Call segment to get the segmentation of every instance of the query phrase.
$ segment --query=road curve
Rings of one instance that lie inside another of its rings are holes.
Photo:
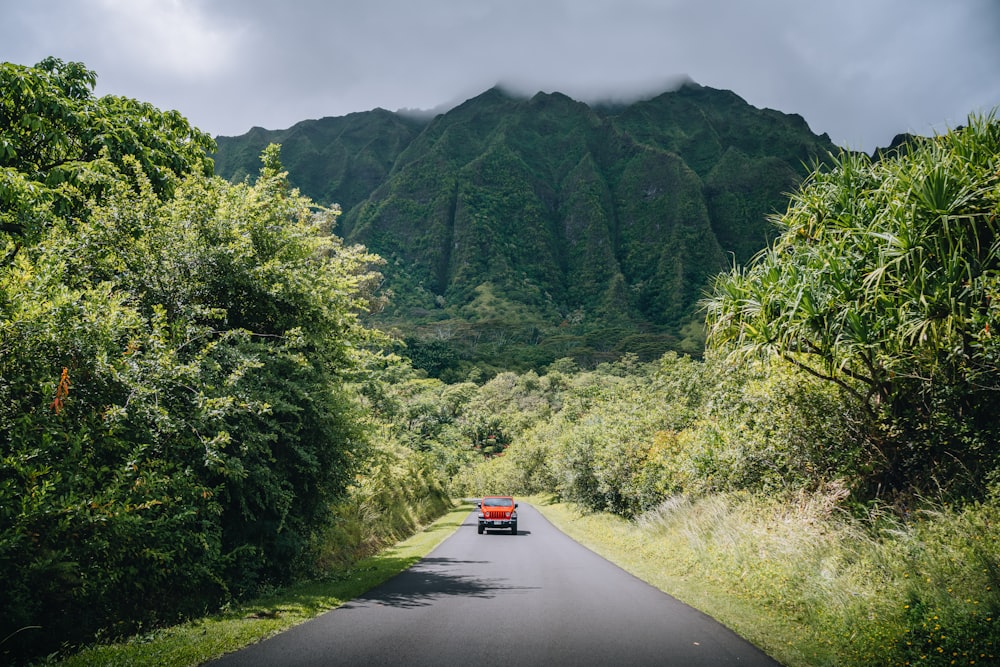
[[[471,666],[619,666],[672,665],[715,667],[729,665],[775,667],[779,664],[716,621],[652,587],[576,543],[545,520],[533,507],[520,503],[518,536],[502,533],[477,534],[474,512],[454,534],[416,565],[351,602],[257,644],[209,663],[213,667],[291,667],[344,665]]]

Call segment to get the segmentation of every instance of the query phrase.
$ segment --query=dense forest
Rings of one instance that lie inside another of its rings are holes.
[[[409,297],[385,290],[385,276],[406,264],[338,236],[340,208],[308,198],[291,182],[278,145],[262,146],[255,170],[230,181],[213,174],[216,143],[181,117],[132,99],[93,96],[96,73],[51,57],[33,67],[0,64],[0,574],[0,655],[13,664],[179,622],[295,581],[321,576],[414,530],[462,496],[486,493],[546,494],[589,510],[624,517],[650,541],[663,536],[680,562],[744,600],[779,610],[801,628],[803,664],[987,664],[997,659],[1000,609],[998,411],[1000,399],[1000,350],[995,340],[1000,274],[1000,124],[993,115],[971,116],[966,126],[873,157],[839,152],[807,173],[769,220],[774,228],[761,252],[715,275],[701,307],[708,336],[703,355],[622,353],[604,360],[567,354],[525,369],[466,364],[462,377],[434,376],[407,357],[411,349],[370,319]],[[510,174],[505,165],[476,159],[483,178]],[[378,115],[417,137],[421,127],[391,115]],[[507,191],[492,204],[498,216],[517,199]],[[654,163],[684,152],[661,147]],[[365,220],[360,198],[352,225]]]

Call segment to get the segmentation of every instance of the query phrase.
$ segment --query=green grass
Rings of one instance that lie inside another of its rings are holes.
[[[467,504],[459,504],[415,535],[376,555],[359,561],[335,575],[323,580],[303,583],[250,602],[233,607],[223,613],[137,636],[125,642],[90,647],[55,664],[65,667],[130,666],[184,667],[199,664],[257,642],[341,605],[383,582],[414,564],[454,532],[472,508]]]
[[[801,647],[807,628],[780,614],[770,614],[758,606],[734,596],[724,583],[707,578],[691,552],[675,546],[655,533],[644,529],[636,523],[614,515],[587,513],[574,504],[554,502],[548,495],[525,498],[552,523],[575,540],[644,581],[714,618],[769,654],[783,664],[788,666],[820,664],[802,655]]]
[[[1000,508],[990,505],[915,511],[907,521],[879,512],[865,518],[851,517],[836,509],[836,495],[813,494],[781,499],[739,494],[669,501],[634,522],[603,513],[585,513],[574,505],[557,503],[544,496],[525,498],[555,525],[581,543],[640,578],[721,622],[788,667],[896,665],[995,665],[1000,644]]]

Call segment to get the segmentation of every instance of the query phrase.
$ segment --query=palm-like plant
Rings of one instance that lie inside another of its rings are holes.
[[[792,197],[787,211],[773,220],[782,230],[780,237],[747,266],[719,276],[707,305],[711,344],[738,355],[775,354],[808,371],[837,383],[864,405],[874,427],[897,435],[880,440],[881,470],[896,484],[914,483],[911,473],[950,459],[978,478],[983,461],[983,427],[1000,404],[1000,365],[991,325],[997,314],[996,294],[1000,285],[1000,123],[990,114],[970,117],[966,127],[909,145],[905,152],[876,162],[861,154],[843,153],[828,170],[816,170]]]

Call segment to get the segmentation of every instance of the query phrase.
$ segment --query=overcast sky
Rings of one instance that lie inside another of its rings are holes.
[[[98,73],[97,94],[117,94],[148,101],[163,109],[176,109],[211,135],[239,135],[256,126],[282,130],[301,120],[374,109],[432,109],[454,105],[500,83],[526,93],[560,91],[582,101],[647,95],[669,89],[684,75],[705,86],[732,90],[753,105],[802,115],[816,134],[827,132],[838,146],[869,151],[888,144],[899,131],[929,134],[962,124],[970,112],[987,112],[1000,104],[1000,0],[129,0],[0,0],[0,60],[30,65],[49,55],[83,63]]]

